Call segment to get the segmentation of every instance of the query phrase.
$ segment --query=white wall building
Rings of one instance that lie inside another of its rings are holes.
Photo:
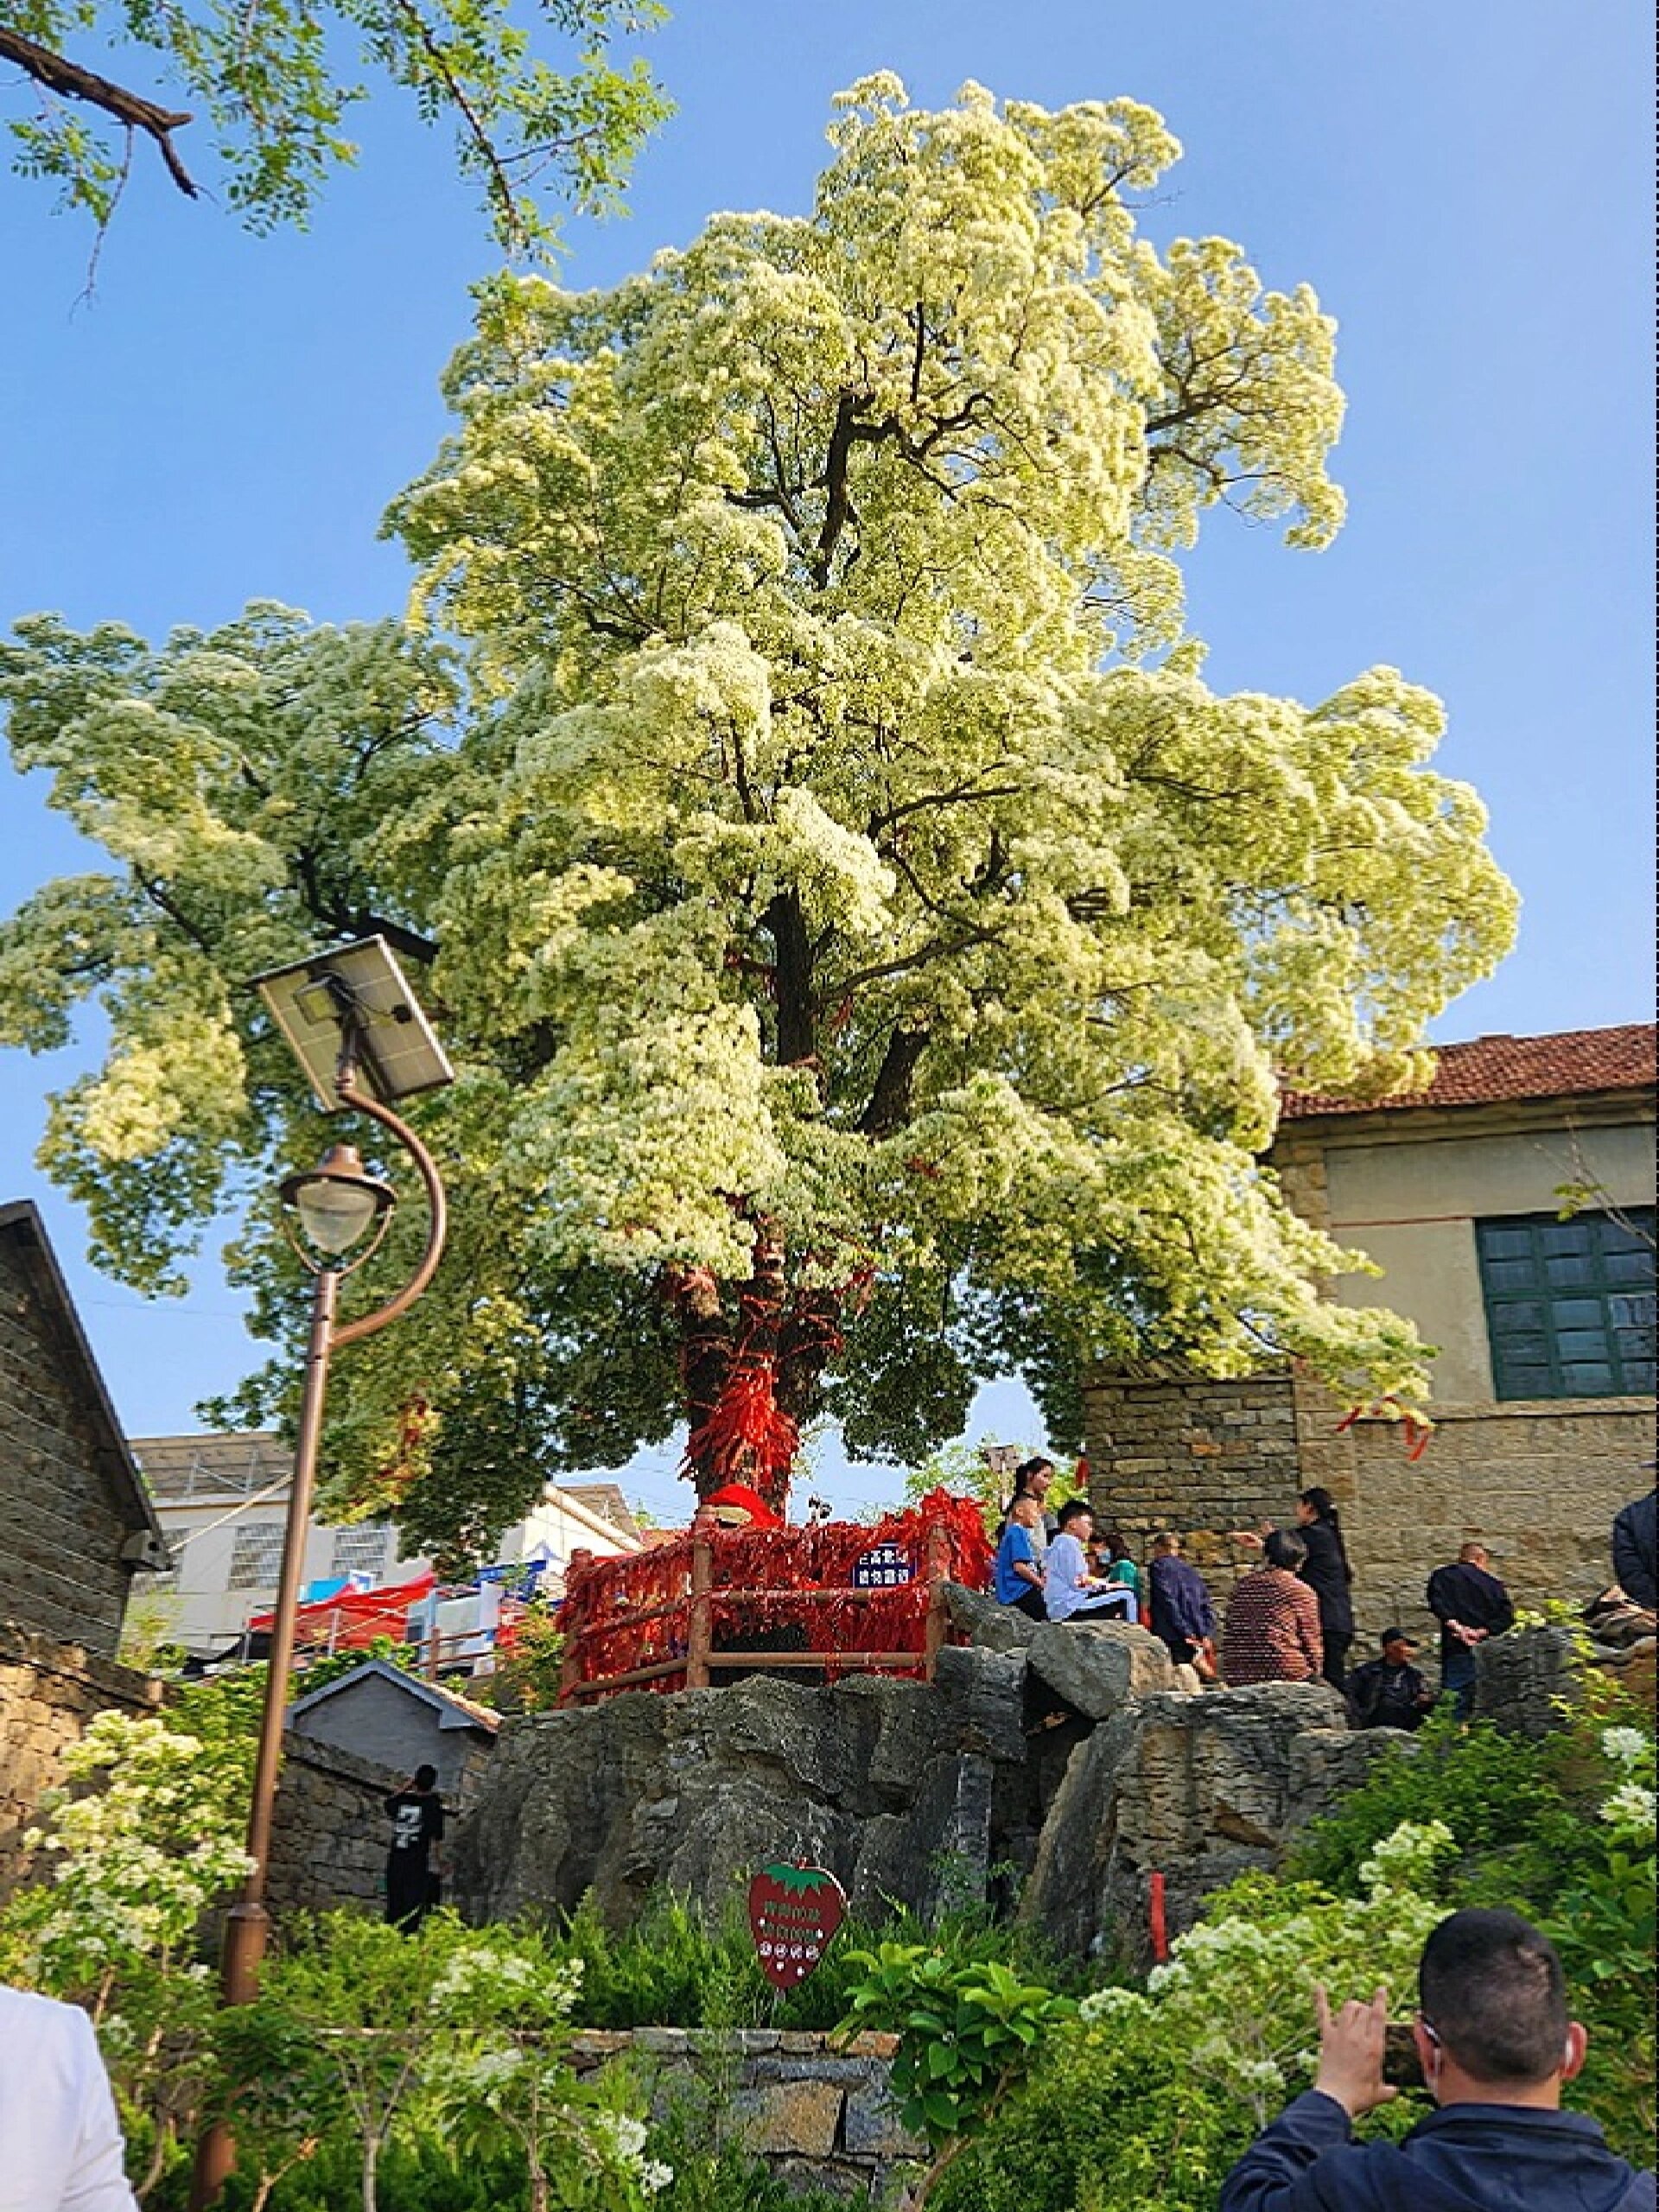
[[[132,1440],[132,1447],[173,1555],[169,1572],[138,1579],[136,1593],[161,1599],[168,1613],[164,1635],[195,1654],[221,1652],[242,1634],[251,1616],[275,1603],[291,1469],[291,1452],[274,1433],[251,1431]],[[496,1558],[509,1562],[550,1554],[549,1589],[557,1593],[559,1570],[578,1548],[606,1557],[641,1549],[641,1533],[614,1483],[549,1486],[541,1504],[501,1538]],[[432,1564],[425,1556],[404,1553],[396,1528],[386,1521],[335,1526],[314,1519],[309,1525],[302,1585],[359,1572],[382,1584],[414,1578]]]

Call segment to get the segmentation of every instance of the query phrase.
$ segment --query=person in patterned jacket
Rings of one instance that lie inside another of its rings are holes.
[[[1268,1681],[1302,1681],[1319,1679],[1325,1660],[1318,1599],[1297,1573],[1307,1555],[1302,1537],[1290,1530],[1274,1530],[1263,1540],[1264,1566],[1243,1577],[1232,1592],[1222,1640],[1219,1662],[1223,1680],[1230,1688]]]

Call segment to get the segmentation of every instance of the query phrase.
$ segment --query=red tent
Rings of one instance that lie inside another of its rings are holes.
[[[434,1587],[435,1575],[429,1571],[404,1582],[365,1591],[342,1590],[328,1599],[297,1608],[296,1641],[304,1644],[329,1643],[338,1649],[368,1647],[377,1637],[385,1637],[400,1641],[404,1637],[409,1608],[429,1596]],[[274,1611],[269,1610],[251,1616],[247,1627],[251,1633],[269,1632],[274,1624]]]

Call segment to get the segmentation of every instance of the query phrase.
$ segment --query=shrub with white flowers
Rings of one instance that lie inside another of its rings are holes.
[[[1312,1885],[1287,1885],[1249,1876],[1221,1894],[1205,1920],[1174,1942],[1168,1961],[1152,1971],[1144,1993],[1113,1989],[1083,2000],[1081,2018],[1102,2038],[1139,2018],[1185,2050],[1192,2069],[1224,2097],[1243,2101],[1260,2126],[1311,2076],[1317,2056],[1311,2046],[1314,1983],[1325,1982],[1334,2002],[1370,1994],[1380,1983],[1398,1993],[1412,1987],[1422,1942],[1445,1910],[1428,1888],[1433,1867],[1452,1846],[1451,1833],[1440,1822],[1404,1823],[1377,1844],[1361,1872],[1363,1899],[1339,1899]]]

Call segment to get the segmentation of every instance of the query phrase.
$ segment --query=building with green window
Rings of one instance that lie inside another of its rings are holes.
[[[1607,1540],[1613,1512],[1652,1481],[1655,1380],[1655,1028],[1649,1024],[1531,1037],[1491,1036],[1441,1049],[1433,1080],[1421,1092],[1367,1103],[1290,1094],[1270,1160],[1293,1205],[1342,1245],[1365,1252],[1383,1271],[1330,1283],[1327,1294],[1357,1305],[1384,1304],[1412,1319],[1435,1351],[1433,1435],[1414,1458],[1399,1423],[1361,1416],[1302,1379],[1281,1374],[1219,1385],[1170,1370],[1100,1374],[1087,1380],[1090,1458],[1099,1502],[1128,1526],[1182,1528],[1195,1554],[1224,1574],[1230,1561],[1224,1535],[1262,1515],[1287,1517],[1297,1489],[1322,1482],[1343,1504],[1363,1632],[1397,1619],[1427,1628],[1422,1593],[1427,1573],[1471,1538],[1484,1541],[1519,1599],[1588,1599],[1611,1579]]]

